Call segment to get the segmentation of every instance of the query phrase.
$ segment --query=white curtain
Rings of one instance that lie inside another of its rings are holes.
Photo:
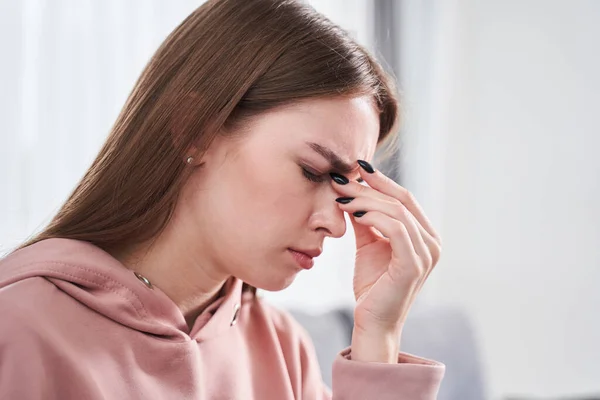
[[[90,164],[100,148],[144,65],[167,34],[203,1],[196,0],[102,0],[0,0],[0,46],[2,57],[0,65],[0,133],[0,255],[4,254],[47,223],[65,200]],[[351,287],[354,241],[350,225],[349,232],[343,239],[326,243],[325,251],[314,270],[301,276],[289,290],[271,295],[275,303],[320,309],[352,301]],[[372,37],[370,28],[371,2],[363,0],[319,0],[308,2],[352,33],[360,42],[369,45]]]
[[[0,252],[6,251],[46,224],[64,201],[90,164],[107,135],[138,75],[158,44],[200,2],[191,0],[178,2],[140,0],[132,1],[106,0],[101,2],[92,0],[26,0],[20,1],[0,0],[0,37],[3,58],[0,68],[3,89],[0,93],[3,130],[1,136],[0,181],[2,192],[0,199]]]

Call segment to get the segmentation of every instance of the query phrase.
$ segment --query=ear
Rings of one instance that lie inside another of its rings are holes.
[[[186,152],[185,151],[184,159],[183,161],[189,166],[194,167],[199,166],[205,163],[204,158],[204,157],[200,158],[199,155],[197,148],[194,146],[190,146]]]

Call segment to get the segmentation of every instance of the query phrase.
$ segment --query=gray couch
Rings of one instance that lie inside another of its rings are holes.
[[[473,331],[466,316],[455,308],[431,308],[421,307],[411,311],[403,333],[401,347],[402,351],[443,362],[446,366],[446,372],[437,400],[482,400],[486,398],[483,372]],[[331,367],[334,359],[338,352],[350,344],[353,321],[351,309],[340,309],[317,315],[313,315],[295,310],[289,310],[292,314],[311,336],[315,346],[324,381],[331,387]]]

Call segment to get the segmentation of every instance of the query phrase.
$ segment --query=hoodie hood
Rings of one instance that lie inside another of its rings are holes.
[[[0,289],[23,280],[36,277],[45,278],[66,294],[96,312],[118,323],[135,330],[170,340],[183,341],[193,339],[200,341],[205,340],[227,330],[241,304],[242,292],[242,281],[233,277],[225,283],[225,295],[217,299],[204,310],[190,330],[182,313],[173,301],[155,285],[146,285],[143,277],[139,277],[111,255],[98,247],[87,242],[71,239],[53,238],[41,241],[10,254],[0,261]]]

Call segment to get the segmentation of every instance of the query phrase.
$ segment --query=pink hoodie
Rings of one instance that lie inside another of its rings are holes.
[[[342,350],[334,363],[332,392],[322,383],[314,349],[306,332],[287,313],[272,307],[248,293],[241,293],[242,281],[232,279],[228,282],[226,295],[218,299],[201,314],[190,332],[180,310],[158,287],[150,287],[106,252],[88,243],[69,239],[48,239],[13,253],[0,261],[0,399],[34,399],[259,399],[263,400],[312,399],[435,399],[444,373],[444,364],[401,353],[396,364],[352,362],[349,349]]]

